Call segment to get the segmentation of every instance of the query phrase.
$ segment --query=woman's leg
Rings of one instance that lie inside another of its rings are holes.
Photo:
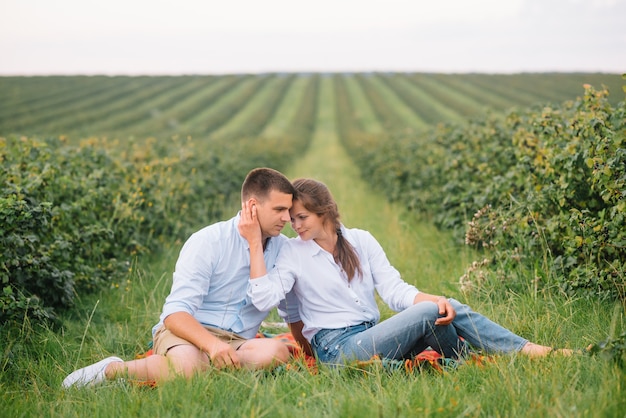
[[[465,344],[459,339],[453,326],[435,326],[434,324],[439,315],[437,303],[429,302],[421,302],[364,331],[351,336],[339,344],[338,360],[367,360],[377,355],[383,358],[396,359],[410,358],[425,349],[429,346],[446,357],[455,358],[462,356],[465,351]]]
[[[463,337],[472,347],[483,350],[488,353],[509,353],[521,351],[528,341],[489,319],[483,315],[474,311],[467,305],[461,303],[454,299],[449,299],[457,314],[452,324],[459,336]]]

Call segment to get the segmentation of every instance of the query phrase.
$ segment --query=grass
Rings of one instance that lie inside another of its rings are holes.
[[[500,356],[482,365],[470,364],[442,373],[430,371],[414,374],[387,371],[374,367],[364,371],[348,367],[338,370],[322,368],[316,373],[298,369],[256,372],[242,371],[212,371],[189,380],[178,379],[153,388],[116,382],[89,389],[61,390],[60,384],[65,375],[76,368],[114,354],[129,360],[146,350],[152,326],[157,322],[162,303],[169,290],[172,270],[181,244],[176,242],[167,252],[140,259],[129,271],[127,280],[98,294],[79,298],[76,309],[66,315],[59,329],[39,328],[27,323],[19,330],[2,330],[2,375],[0,379],[0,415],[10,417],[85,417],[238,416],[261,417],[376,417],[449,416],[612,417],[623,416],[626,405],[626,381],[623,370],[602,358],[585,356],[532,359],[519,356]],[[449,237],[401,208],[387,203],[382,194],[372,190],[360,180],[358,171],[338,143],[334,127],[331,79],[324,79],[321,86],[320,109],[314,141],[307,153],[286,172],[290,178],[305,176],[315,177],[327,183],[337,199],[346,225],[370,230],[380,241],[392,262],[410,282],[430,293],[443,293],[460,298],[503,325],[536,342],[573,347],[583,347],[624,328],[624,309],[597,301],[565,298],[556,293],[488,291],[464,296],[458,291],[458,278],[475,255],[454,245]],[[383,309],[384,315],[393,314]]]

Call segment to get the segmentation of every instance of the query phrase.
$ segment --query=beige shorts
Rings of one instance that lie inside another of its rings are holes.
[[[193,345],[192,343],[175,335],[163,325],[155,332],[153,339],[153,350],[154,354],[165,355],[170,348],[181,345]],[[234,333],[217,328],[206,326],[203,327],[212,334],[230,345],[237,351],[247,340],[244,338]]]

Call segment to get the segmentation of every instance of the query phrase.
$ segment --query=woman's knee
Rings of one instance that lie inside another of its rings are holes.
[[[410,308],[412,314],[424,320],[436,320],[439,316],[439,308],[437,303],[429,301],[425,301],[417,303]]]

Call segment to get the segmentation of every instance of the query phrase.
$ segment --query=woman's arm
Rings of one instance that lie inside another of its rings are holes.
[[[414,304],[425,301],[429,301],[434,302],[438,305],[440,317],[436,320],[435,325],[447,325],[451,323],[454,319],[456,315],[456,311],[452,306],[447,298],[443,296],[439,296],[428,294],[429,293],[420,292],[415,296],[414,300]]]
[[[296,341],[300,346],[304,352],[306,354],[310,356],[314,356],[312,349],[308,340],[303,336],[302,331],[304,324],[301,320],[297,322],[289,323],[288,325],[291,332],[293,336]]]
[[[266,275],[267,273],[263,252],[263,239],[260,225],[257,219],[256,210],[256,206],[250,202],[242,202],[242,209],[238,228],[241,235],[248,241],[250,249],[250,278],[255,279]]]
[[[457,313],[449,302],[447,298],[426,293],[420,291],[402,279],[399,272],[391,265],[382,247],[374,237],[368,232],[363,238],[363,243],[372,271],[377,291],[379,292],[385,301],[392,309],[399,310],[407,307],[411,304],[427,301],[435,302],[438,306],[441,317],[436,320],[435,325],[449,325],[454,319]],[[412,301],[406,298],[406,296],[412,297]]]
[[[294,282],[284,283],[280,277],[269,277],[264,259],[263,242],[260,225],[256,216],[256,206],[250,202],[243,202],[239,225],[238,226],[240,234],[248,241],[250,249],[250,285],[248,289],[248,294],[256,308],[262,311],[268,311],[277,306],[286,296],[291,289]]]

